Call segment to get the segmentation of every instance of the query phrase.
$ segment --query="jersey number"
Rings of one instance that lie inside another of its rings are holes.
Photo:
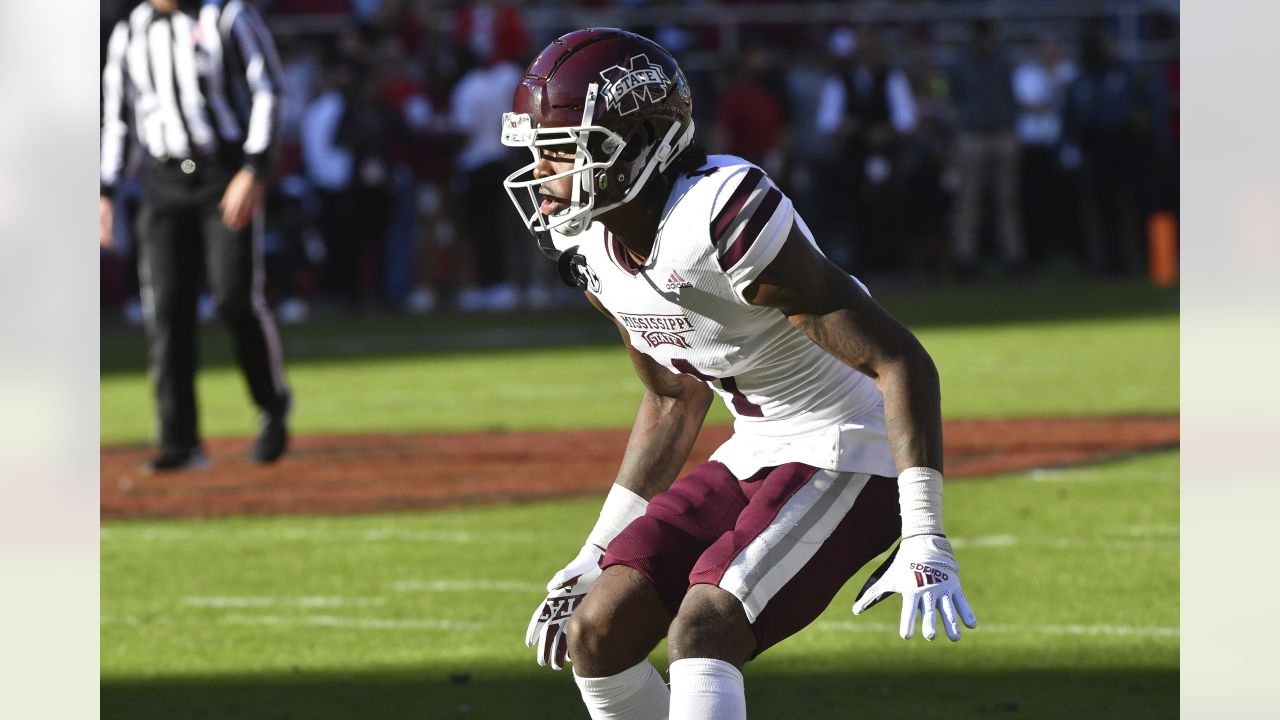
[[[723,390],[731,394],[733,406],[737,413],[742,416],[753,417],[763,417],[763,411],[760,406],[752,402],[740,391],[733,376],[718,378],[705,374],[696,369],[689,361],[681,358],[673,358],[672,365],[680,372],[694,377],[709,383],[718,381]]]

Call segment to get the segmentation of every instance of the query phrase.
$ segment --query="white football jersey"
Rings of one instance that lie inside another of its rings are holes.
[[[647,264],[636,267],[620,244],[598,221],[574,238],[553,233],[553,241],[560,251],[574,247],[585,258],[588,289],[628,332],[633,346],[671,371],[701,378],[722,398],[735,418],[733,436],[712,455],[742,479],[761,468],[799,461],[816,467],[893,477],[897,475],[886,434],[882,396],[873,381],[822,350],[776,309],[750,305],[741,295],[778,253],[795,223],[812,244],[812,235],[792,207],[792,203],[759,168],[735,156],[715,155],[700,170],[680,175],[664,210]]]

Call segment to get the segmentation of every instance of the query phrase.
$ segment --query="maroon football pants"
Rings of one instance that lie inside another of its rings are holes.
[[[601,566],[620,565],[631,567],[652,581],[673,618],[688,588],[695,584],[714,584],[739,598],[758,639],[756,655],[816,620],[846,582],[867,562],[889,548],[901,531],[896,480],[864,474],[823,470],[797,462],[766,469],[740,481],[719,461],[702,464],[650,501],[645,515],[631,523],[608,547]]]

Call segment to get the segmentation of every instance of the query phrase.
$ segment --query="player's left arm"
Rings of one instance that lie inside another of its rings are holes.
[[[948,638],[959,640],[958,615],[971,629],[977,622],[958,584],[958,564],[942,529],[941,514],[943,450],[939,374],[930,356],[913,334],[874,301],[853,278],[822,256],[796,223],[792,224],[787,240],[757,278],[743,290],[743,299],[755,305],[777,308],[818,346],[875,381],[884,398],[887,432],[897,468],[904,539],[888,562],[875,573],[853,606],[859,614],[895,591],[903,594],[900,635],[905,639],[912,637],[917,611],[922,610],[923,635],[931,641],[936,633],[936,611],[941,611]]]
[[[742,293],[751,304],[777,308],[821,348],[875,381],[884,397],[887,429],[898,471],[918,466],[943,471],[939,376],[930,356],[913,334],[873,300],[854,279],[818,252],[795,224],[789,236],[773,260]]]
[[[227,20],[224,46],[234,45],[243,63],[246,75],[245,79],[251,96],[248,125],[242,147],[244,166],[231,178],[220,203],[224,225],[233,230],[239,230],[248,225],[264,202],[266,193],[266,175],[275,149],[279,144],[283,70],[270,32],[258,11],[249,4],[243,4],[225,12],[236,13]]]

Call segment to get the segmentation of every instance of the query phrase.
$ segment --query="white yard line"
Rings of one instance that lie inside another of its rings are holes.
[[[953,548],[994,548],[1011,547],[1019,544],[1019,538],[1011,535],[994,535],[990,536],[982,536],[971,538],[961,538],[957,537],[949,538]]]
[[[1179,538],[1181,528],[1177,525],[1130,525],[1111,529],[1108,533],[1132,537],[1151,538]]]
[[[1178,538],[1113,538],[1098,540],[1085,540],[1069,538],[1045,538],[1027,542],[1028,546],[1057,550],[1072,550],[1084,548],[1112,550],[1142,550],[1147,549],[1170,550],[1178,550],[1180,546]]]
[[[1179,477],[1178,472],[1131,472],[1118,475],[1110,472],[1105,473],[1089,467],[1059,467],[1057,468],[1037,468],[1023,473],[1021,477],[1024,481],[1042,483],[1106,482],[1110,484],[1125,482],[1178,483]]]
[[[254,596],[186,596],[180,601],[185,606],[215,608],[297,607],[304,608],[352,607],[385,606],[386,597],[305,596],[297,597]]]
[[[288,531],[186,531],[176,528],[130,532],[118,532],[105,527],[101,532],[102,541],[128,542],[133,541],[174,543],[187,542],[272,542],[285,541],[308,542],[401,542],[435,544],[455,544],[526,545],[551,539],[550,534],[450,531],[408,531],[389,529],[372,529],[354,532]],[[1178,527],[1171,525],[1135,526],[1106,529],[1102,538],[1030,537],[1004,534],[951,538],[952,546],[958,549],[995,549],[1027,547],[1067,550],[1083,548],[1111,550],[1176,549],[1179,545]],[[399,591],[486,591],[519,592],[542,590],[542,585],[496,580],[454,581],[405,580],[395,588]],[[404,583],[419,583],[415,587]]]
[[[1110,536],[1099,539],[1053,537],[1024,537],[1009,535],[978,536],[970,538],[958,537],[950,538],[954,549],[997,549],[1015,547],[1024,547],[1061,550],[1070,550],[1084,548],[1111,550],[1176,549],[1179,543],[1175,528],[1173,535],[1152,533],[1146,534],[1127,532],[1124,527],[1114,531],[1107,531]]]
[[[976,631],[961,627],[962,636],[967,633],[1069,636],[1153,637],[1158,638],[1179,638],[1180,632],[1178,627],[1109,625],[1022,625],[980,624]],[[819,621],[812,626],[823,630],[878,633],[897,633],[898,625],[889,623],[850,620],[846,621]],[[945,637],[944,631],[939,627],[939,639]]]
[[[129,528],[105,527],[99,532],[102,542],[130,542],[137,541],[175,543],[182,542],[239,543],[255,541],[272,542],[288,541],[307,542],[411,542],[453,544],[525,544],[553,539],[553,535],[522,532],[443,530],[409,530],[390,528],[375,528],[337,531],[317,530],[254,528],[235,529],[153,528],[139,531]]]
[[[300,626],[371,630],[408,630],[459,631],[480,629],[492,625],[488,622],[439,619],[406,619],[317,615],[290,616],[233,614],[217,619],[218,624],[237,626],[256,626],[289,627]],[[1059,624],[1038,625],[981,624],[977,630],[962,629],[962,634],[997,634],[1004,635],[1114,637],[1139,638],[1180,638],[1179,627],[1157,626]],[[896,624],[883,622],[852,620],[839,621],[821,620],[811,626],[815,630],[861,633],[896,634],[898,629]],[[121,625],[134,626],[170,623],[169,619],[163,616],[144,619],[130,615],[103,615],[100,621],[101,625]],[[943,634],[940,628],[939,641]]]
[[[546,585],[541,583],[499,580],[402,580],[391,583],[392,590],[399,592],[493,592],[546,593]]]
[[[435,619],[403,619],[360,617],[344,617],[321,615],[312,615],[293,617],[270,615],[229,615],[218,620],[219,624],[242,626],[300,626],[382,630],[430,630],[453,631],[478,629],[489,625],[483,622]]]
[[[364,617],[357,616],[343,617],[328,615],[304,615],[294,616],[233,614],[217,618],[216,622],[220,625],[289,627],[300,626],[362,629],[373,630],[410,630],[455,631],[473,630],[489,626],[488,622],[435,619],[407,619]],[[156,625],[195,624],[206,626],[209,621],[189,616],[179,619],[166,615],[149,615],[145,618],[134,615],[104,615],[100,617],[100,626],[118,626],[141,627]]]

